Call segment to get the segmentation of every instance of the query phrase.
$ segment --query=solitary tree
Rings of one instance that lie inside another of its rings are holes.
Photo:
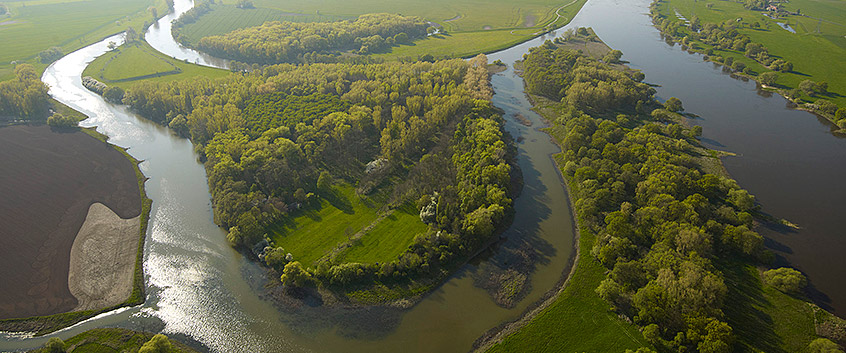
[[[764,282],[785,293],[798,293],[806,286],[807,281],[804,275],[795,269],[782,267],[777,269],[769,270],[763,273]]]
[[[767,72],[760,74],[758,77],[758,81],[762,84],[768,86],[773,86],[776,82],[778,78],[778,77],[777,73],[773,72]]]

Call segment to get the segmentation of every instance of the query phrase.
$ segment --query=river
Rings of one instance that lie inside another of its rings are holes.
[[[723,158],[723,164],[734,179],[756,197],[765,212],[775,217],[786,219],[802,227],[797,231],[784,227],[766,225],[757,229],[766,239],[766,244],[777,254],[777,265],[796,267],[807,275],[811,284],[810,295],[818,304],[838,314],[846,314],[846,282],[842,281],[846,264],[846,239],[843,235],[846,219],[842,214],[846,200],[846,188],[841,186],[846,172],[846,138],[833,133],[834,125],[807,112],[790,109],[784,97],[760,91],[755,82],[729,78],[730,74],[718,66],[703,60],[700,54],[692,55],[663,41],[648,15],[649,0],[592,0],[582,9],[583,13],[602,13],[597,16],[578,16],[572,25],[591,26],[608,45],[623,52],[623,60],[630,61],[630,66],[643,71],[647,82],[659,84],[657,96],[663,100],[673,96],[681,99],[687,111],[701,116],[691,122],[703,126],[703,143],[710,148],[733,152],[738,156]]]
[[[148,195],[153,201],[144,259],[147,299],[143,305],[111,312],[48,336],[36,338],[0,336],[0,349],[19,350],[37,347],[53,336],[66,339],[90,328],[112,326],[164,333],[187,342],[198,342],[214,351],[225,352],[241,351],[262,352],[334,351],[353,352],[387,351],[426,352],[432,351],[461,352],[469,350],[477,337],[502,322],[518,318],[525,309],[553,287],[568,269],[574,244],[574,227],[563,183],[550,156],[559,150],[538,127],[542,126],[541,118],[530,110],[522,89],[522,80],[510,70],[494,77],[495,104],[507,112],[506,129],[518,140],[519,162],[525,184],[521,196],[515,200],[515,221],[504,235],[508,239],[488,253],[462,267],[442,285],[409,310],[379,308],[352,310],[307,306],[278,308],[262,298],[266,272],[230,248],[221,229],[214,224],[205,172],[193,151],[191,143],[117,105],[110,104],[82,87],[80,75],[89,62],[106,52],[110,41],[123,42],[119,34],[67,55],[49,67],[42,77],[54,98],[88,115],[82,126],[95,126],[115,144],[129,149],[129,153],[143,162],[140,169],[150,178],[146,185]],[[511,310],[497,306],[486,291],[473,284],[494,270],[505,267],[516,251],[530,252],[535,260],[527,295]],[[176,58],[220,68],[225,63],[181,47],[163,32],[171,20],[190,7],[190,1],[176,0],[177,14],[168,15],[146,33],[146,37],[152,46]],[[533,121],[533,128],[518,124],[513,117],[518,113]],[[521,46],[518,53],[507,50],[492,57],[519,57],[525,49]]]
[[[523,194],[515,200],[516,220],[504,235],[509,239],[483,258],[466,265],[411,309],[344,310],[309,306],[279,308],[263,298],[264,271],[227,246],[223,232],[213,222],[205,171],[196,158],[190,142],[82,88],[79,76],[89,61],[106,52],[108,41],[122,41],[119,35],[67,55],[49,67],[43,77],[53,97],[90,116],[82,125],[95,127],[139,160],[148,178],[147,192],[153,203],[144,260],[148,299],[144,305],[113,311],[43,338],[0,337],[0,350],[19,350],[37,347],[53,336],[65,339],[94,327],[116,326],[149,331],[160,331],[184,341],[201,343],[214,351],[294,352],[301,351],[385,351],[422,352],[433,351],[466,352],[479,335],[503,322],[518,318],[525,309],[553,287],[567,270],[573,250],[573,225],[566,193],[550,155],[559,151],[546,134],[536,130],[544,125],[525,97],[522,81],[510,66],[531,48],[554,36],[555,32],[488,56],[490,60],[502,59],[510,69],[493,77],[494,104],[506,111],[506,128],[518,142],[518,161],[524,176]],[[833,294],[844,285],[833,280],[846,257],[829,257],[845,246],[834,233],[815,225],[837,226],[836,206],[818,200],[836,201],[840,192],[833,179],[843,174],[844,140],[830,136],[829,128],[808,114],[787,109],[782,98],[760,96],[752,83],[727,78],[721,70],[663,42],[646,15],[649,1],[591,0],[567,27],[591,26],[610,46],[622,50],[632,67],[643,70],[649,82],[660,84],[658,95],[665,98],[671,94],[682,99],[687,110],[704,116],[694,122],[704,127],[704,140],[712,147],[737,152],[740,156],[726,159],[725,164],[741,185],[756,194],[767,212],[807,227],[797,233],[764,232],[786,258],[808,273],[816,288]],[[533,249],[536,262],[528,295],[511,310],[495,305],[486,291],[474,286],[474,280],[505,264],[515,249]],[[145,34],[153,47],[175,57],[210,66],[220,66],[224,63],[181,47],[162,31],[166,24],[160,23]],[[176,0],[177,14],[164,17],[163,22],[190,8],[190,0]],[[532,122],[532,126],[521,125],[514,117],[519,113]],[[817,270],[814,261],[834,264]],[[804,195],[816,188],[826,192]]]

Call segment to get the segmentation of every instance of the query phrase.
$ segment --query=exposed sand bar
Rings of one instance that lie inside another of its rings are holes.
[[[120,304],[130,296],[132,289],[140,223],[140,216],[124,220],[102,203],[93,203],[90,207],[86,218],[71,248],[68,282],[71,293],[79,301],[75,311],[104,308]]]

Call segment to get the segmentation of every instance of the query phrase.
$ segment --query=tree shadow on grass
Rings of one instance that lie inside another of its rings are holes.
[[[736,344],[735,351],[743,352],[748,351],[760,351],[772,353],[787,353],[782,349],[781,338],[775,333],[773,320],[771,316],[761,309],[773,305],[764,297],[762,285],[754,267],[748,266],[743,263],[734,261],[722,261],[716,264],[725,277],[725,281],[728,291],[725,301],[724,311],[728,322],[739,339]]]
[[[320,195],[328,202],[334,207],[338,208],[338,209],[347,214],[354,214],[352,202],[344,195],[336,189],[331,190],[322,192]]]

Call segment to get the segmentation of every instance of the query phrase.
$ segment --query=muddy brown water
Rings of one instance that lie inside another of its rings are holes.
[[[523,310],[554,286],[566,271],[573,248],[573,225],[563,185],[549,155],[559,150],[539,128],[543,124],[523,94],[523,82],[510,68],[529,48],[555,36],[555,32],[488,56],[508,64],[510,69],[493,77],[494,103],[506,112],[506,127],[518,142],[519,162],[526,180],[522,196],[515,201],[516,218],[506,235],[509,240],[482,259],[469,263],[409,311],[378,308],[366,310],[338,310],[311,303],[279,308],[264,299],[265,272],[227,246],[223,232],[213,223],[204,170],[197,162],[190,143],[120,107],[108,104],[82,88],[78,78],[87,62],[106,51],[111,38],[71,54],[51,66],[43,77],[56,98],[92,116],[85,124],[95,125],[145,163],[140,166],[151,179],[146,188],[154,201],[145,259],[148,299],[144,305],[110,313],[55,334],[63,339],[92,327],[115,326],[162,332],[183,340],[201,342],[213,351],[287,352],[292,351],[421,351],[467,351],[478,336],[503,322],[518,318]],[[657,90],[664,99],[669,92],[683,100],[687,109],[703,116],[695,121],[705,128],[704,140],[712,146],[740,153],[738,157],[727,159],[725,164],[743,186],[756,194],[767,211],[810,228],[811,221],[799,215],[814,216],[819,225],[829,213],[837,213],[836,204],[822,203],[832,211],[820,213],[824,207],[814,208],[819,198],[835,201],[837,195],[803,194],[818,189],[837,194],[829,180],[841,175],[843,140],[831,136],[828,127],[808,114],[787,109],[782,98],[760,96],[753,84],[728,78],[722,71],[662,41],[646,15],[649,1],[590,0],[568,27],[591,26],[610,46],[622,50],[633,67],[644,70],[649,82],[664,85]],[[834,298],[840,282],[824,288],[824,278],[835,278],[843,268],[841,259],[828,257],[826,247],[838,249],[837,233],[766,233],[808,275],[814,284]],[[487,292],[475,286],[476,280],[507,266],[514,253],[526,248],[534,249],[535,265],[530,275],[531,290],[512,310],[495,305]],[[30,339],[10,336],[0,338],[0,348],[22,349],[42,344],[47,338]],[[183,49],[164,52],[175,57],[212,66],[201,54]],[[800,253],[807,254],[799,244],[807,244],[809,257],[834,264],[818,272]],[[526,127],[514,118],[518,113],[534,123]],[[150,43],[157,48],[174,47],[173,43]],[[786,188],[791,180],[808,188]],[[177,9],[188,9],[184,1],[177,1]],[[809,180],[808,174],[821,174]]]

